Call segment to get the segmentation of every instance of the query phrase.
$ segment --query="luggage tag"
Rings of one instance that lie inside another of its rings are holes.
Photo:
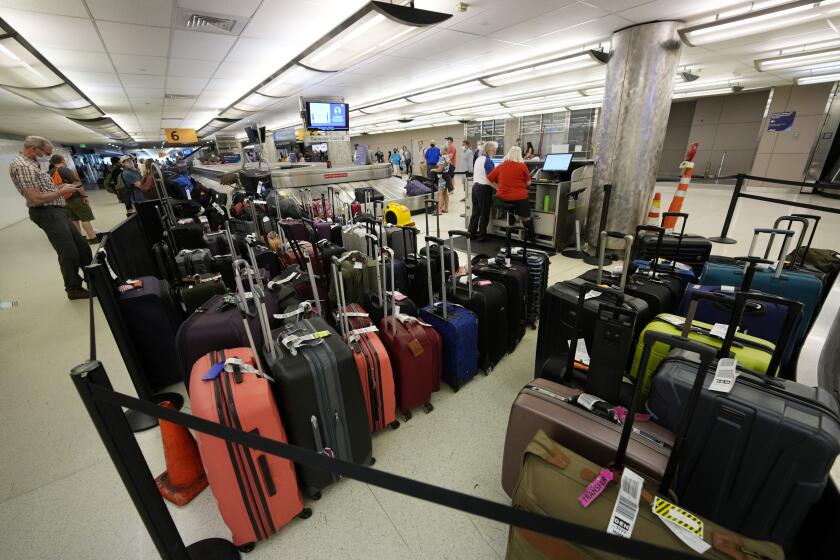
[[[585,509],[600,496],[607,487],[610,482],[614,480],[614,473],[609,469],[603,469],[587,487],[584,491],[578,498],[578,500]]]
[[[458,282],[459,284],[468,285],[470,281],[471,281],[476,278],[474,275],[470,276],[470,275],[465,274],[459,277],[458,278]]]
[[[479,279],[476,284],[479,286],[484,286],[491,285],[492,283],[492,281]]]
[[[720,291],[726,293],[734,293],[735,291],[735,287],[733,286],[725,285],[721,285],[720,287]]]
[[[613,409],[621,423],[624,423],[627,417],[628,412],[627,408],[621,406],[617,406],[613,408]],[[647,413],[636,413],[634,416],[634,422],[647,422],[651,420],[651,414]]]
[[[574,361],[584,366],[589,366],[591,360],[586,347],[585,339],[579,338],[577,342]],[[571,347],[571,342],[569,342],[569,347]]]
[[[714,378],[708,390],[725,393],[730,393],[739,374],[737,370],[737,359],[733,358],[722,358],[718,360]]]
[[[407,296],[399,291],[396,290],[392,292],[392,293],[394,301],[398,302],[407,299]]]
[[[722,339],[725,339],[727,332],[729,328],[729,325],[721,323],[715,323],[711,329],[709,333],[710,336]]]
[[[596,396],[586,393],[582,393],[575,398],[575,403],[588,411],[613,423],[619,424],[620,423],[616,412],[608,402]]]
[[[220,362],[212,365],[205,375],[201,376],[203,381],[208,381],[216,379],[221,373],[225,367],[225,363]]]
[[[118,292],[123,293],[136,289],[142,288],[143,284],[142,280],[127,279],[122,285],[118,286]]]
[[[668,314],[661,314],[657,316],[658,319],[663,321],[676,327],[681,328],[684,326],[685,318],[674,315]]]
[[[274,318],[281,320],[301,315],[312,310],[312,305],[310,301],[305,301],[300,303],[296,309],[292,311],[273,315]]]
[[[315,343],[307,346],[312,346],[320,344],[323,342],[323,338],[329,336],[330,332],[325,330],[301,336],[293,335],[286,336],[281,340],[281,344],[289,350],[292,356],[297,356],[297,349],[304,345],[306,342],[313,342]]]
[[[629,469],[625,467],[621,476],[620,489],[612,511],[606,533],[630,539],[639,510],[639,502],[643,485],[643,478]]]
[[[676,537],[698,554],[704,554],[712,546],[703,540],[704,525],[702,520],[685,510],[655,495],[652,505],[652,511]]]
[[[595,290],[589,290],[584,296],[584,300],[588,300],[590,299],[599,297],[602,293],[602,292]]]

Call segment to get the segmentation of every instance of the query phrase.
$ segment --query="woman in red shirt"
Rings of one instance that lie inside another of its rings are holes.
[[[528,187],[531,182],[531,176],[526,165],[523,160],[521,148],[515,145],[509,150],[501,164],[493,169],[487,177],[489,181],[498,185],[496,197],[505,203],[515,203],[515,212],[519,216],[526,231],[529,241],[535,241],[533,224],[530,214],[530,204],[528,198]]]

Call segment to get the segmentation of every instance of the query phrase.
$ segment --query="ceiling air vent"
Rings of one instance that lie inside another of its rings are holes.
[[[200,12],[190,9],[181,8],[178,12],[176,22],[178,28],[196,31],[215,33],[229,35],[238,35],[244,26],[244,22],[237,18],[229,15],[209,12]]]

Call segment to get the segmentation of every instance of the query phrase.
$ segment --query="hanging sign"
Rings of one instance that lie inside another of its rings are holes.
[[[787,132],[791,130],[797,112],[793,111],[791,112],[778,112],[772,113],[770,119],[768,127],[768,131],[777,132]]]
[[[197,143],[198,141],[196,130],[191,128],[168,128],[164,129],[165,133],[166,141],[170,143]]]

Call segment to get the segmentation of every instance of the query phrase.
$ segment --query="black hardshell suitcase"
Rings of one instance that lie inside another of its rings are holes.
[[[662,223],[668,217],[683,218],[681,233],[669,232],[665,234],[660,244],[658,236],[650,233],[640,233],[637,239],[636,250],[633,256],[634,259],[651,260],[657,251],[661,258],[671,261],[675,260],[690,266],[698,279],[702,271],[705,263],[709,260],[712,249],[712,243],[705,237],[693,234],[684,234],[685,224],[688,214],[676,212],[665,212],[662,216]]]
[[[675,489],[682,505],[748,537],[789,544],[812,506],[821,496],[828,482],[829,472],[840,450],[840,408],[832,395],[823,389],[810,387],[783,379],[764,377],[741,369],[731,392],[727,394],[707,390],[714,377],[707,375],[686,442]],[[678,423],[697,372],[695,356],[674,350],[660,365],[653,379],[648,408],[659,425],[671,429]]]
[[[681,301],[685,286],[682,280],[677,276],[660,272],[655,273],[652,267],[645,271],[640,271],[628,276],[623,292],[629,295],[644,300],[648,305],[650,317],[654,317],[662,313],[670,313],[676,310]],[[584,273],[581,277],[596,284],[616,285],[620,283],[620,273],[612,273],[608,271],[604,271],[602,266]],[[636,228],[636,240],[641,232],[655,232],[661,243],[665,234],[665,228],[641,225]],[[658,250],[654,250],[652,260],[657,263],[660,254]],[[608,236],[620,238],[625,237],[618,233],[608,233]]]
[[[507,299],[506,309],[508,322],[508,352],[513,352],[526,332],[526,304],[528,288],[528,273],[525,269],[496,264],[495,260],[490,260],[484,255],[478,255],[472,259],[472,270],[477,277],[500,283],[505,287]]]
[[[444,261],[444,266],[447,276],[456,272],[459,266],[459,259],[457,253],[455,253],[448,247],[435,244],[427,245],[419,249],[419,253],[421,257],[431,256],[432,260],[432,270],[437,270],[440,262],[441,254]],[[440,218],[437,201],[431,200],[425,200],[426,214],[425,213],[426,224],[425,235],[431,236],[428,216],[430,211],[434,211],[436,219],[436,236],[441,239]],[[435,290],[440,288],[436,273],[434,276],[433,281]],[[416,245],[416,235],[415,237],[415,247]]]
[[[626,280],[631,244],[627,239],[622,277],[618,287],[612,287],[608,290],[599,290],[599,294],[584,301],[583,314],[577,321],[576,317],[581,288],[590,282],[580,277],[554,284],[546,292],[542,305],[535,360],[535,377],[543,377],[559,383],[563,382],[569,343],[575,332],[575,324],[579,336],[584,339],[587,349],[591,349],[600,305],[606,297],[619,306],[624,305],[636,312],[633,345],[639,332],[647,324],[651,317],[647,303],[643,300],[622,292]],[[601,246],[606,244],[602,239]]]
[[[183,220],[185,223],[179,223],[170,228],[169,232],[174,245],[174,250],[178,251],[186,249],[198,249],[207,247],[204,237],[204,228],[200,222],[192,220]]]
[[[478,320],[478,367],[488,374],[501,360],[507,352],[509,345],[508,337],[509,333],[507,307],[507,292],[503,284],[486,279],[473,279],[471,261],[472,257],[468,231],[450,230],[449,235],[451,254],[455,253],[453,238],[457,236],[464,236],[467,240],[467,286],[464,286],[453,274],[451,283],[447,290],[449,301],[462,306],[474,312]]]
[[[528,274],[528,288],[525,320],[532,328],[536,328],[536,323],[539,318],[542,299],[547,288],[548,274],[550,261],[547,253],[527,247],[527,239],[523,237],[523,248],[513,248],[503,247],[495,258],[497,264],[505,264],[510,254],[511,264],[521,262]],[[528,258],[523,258],[524,254]]]
[[[173,298],[168,282],[153,276],[143,276],[138,279],[142,285],[118,294],[118,304],[125,323],[130,333],[144,373],[151,388],[156,392],[182,379],[178,365],[175,336],[183,319],[182,311]]]

